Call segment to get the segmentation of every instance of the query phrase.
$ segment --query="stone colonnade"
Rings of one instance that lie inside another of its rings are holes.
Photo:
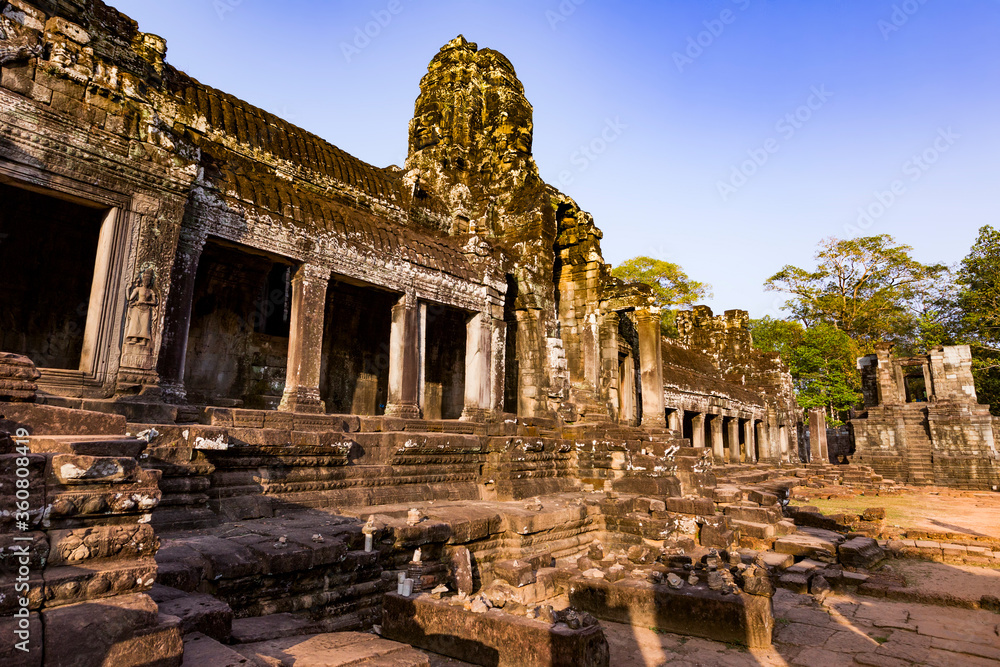
[[[305,262],[297,267],[291,281],[291,304],[286,379],[279,410],[304,413],[324,413],[326,408],[320,394],[322,354],[328,285],[332,276],[331,269]],[[392,307],[390,335],[388,393],[385,415],[404,418],[421,418],[420,398],[425,345],[427,306],[414,291],[406,291]],[[182,235],[178,248],[177,273],[179,277],[169,308],[160,364],[161,385],[167,397],[179,401],[185,400],[184,375],[198,262],[205,244],[205,237]],[[502,376],[498,385],[494,365],[495,358],[503,359],[503,321],[495,319],[489,309],[485,312],[471,313],[467,319],[464,404],[461,418],[465,420],[485,420],[499,411],[503,393]]]
[[[786,425],[780,425],[776,414],[770,409],[765,414],[720,408],[714,409],[699,409],[671,408],[667,410],[667,427],[690,439],[691,447],[710,449],[716,461],[755,463],[759,461],[789,461],[789,452],[795,450],[789,443],[790,431]]]

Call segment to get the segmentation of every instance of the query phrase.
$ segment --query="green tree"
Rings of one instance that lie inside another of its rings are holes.
[[[805,330],[801,344],[795,348],[792,357],[792,373],[796,386],[797,401],[804,408],[826,407],[835,422],[839,413],[845,412],[860,401],[860,377],[856,367],[858,349],[855,342],[846,333],[829,323],[821,322]]]
[[[612,270],[612,275],[626,282],[639,282],[647,284],[652,288],[655,299],[654,304],[661,308],[661,328],[666,336],[676,337],[675,317],[677,308],[691,307],[701,300],[712,297],[711,285],[691,279],[678,264],[643,256],[638,256],[624,262]]]
[[[973,374],[980,403],[990,403],[992,413],[1000,415],[1000,232],[988,225],[981,228],[976,241],[969,253],[961,262],[955,277],[955,282],[958,288],[957,307],[957,341],[969,344],[973,354]]]
[[[857,346],[847,334],[828,323],[817,323],[807,329],[798,322],[765,317],[751,321],[751,331],[755,347],[764,351],[777,352],[788,368],[795,384],[797,400],[802,408],[826,407],[832,423],[837,423],[840,414],[847,411],[860,400],[860,378],[856,368]]]
[[[911,247],[897,242],[889,235],[882,235],[843,240],[831,238],[822,241],[815,256],[817,266],[811,270],[788,265],[765,282],[766,289],[792,295],[784,307],[808,328],[819,323],[831,324],[845,333],[865,349],[880,340],[890,340],[904,344],[917,338],[920,322],[919,310],[930,285],[948,271],[944,265],[925,265],[910,257]]]
[[[801,343],[806,329],[798,322],[765,316],[763,319],[750,319],[750,329],[754,347],[766,352],[777,352],[784,364],[791,369],[794,351]]]

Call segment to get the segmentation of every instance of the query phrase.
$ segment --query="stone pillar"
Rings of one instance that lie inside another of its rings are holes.
[[[491,403],[491,327],[492,319],[489,313],[476,313],[467,323],[465,378],[465,392],[464,405],[461,419],[468,421],[485,421],[489,415]]]
[[[755,423],[756,438],[761,450],[761,458],[770,461],[776,458],[775,454],[772,450],[767,425],[765,421],[759,421]]]
[[[695,413],[692,418],[692,446],[696,448],[705,448],[705,422],[706,418],[704,413]]]
[[[744,421],[743,427],[746,452],[747,462],[751,462],[756,463],[758,459],[756,448],[756,441],[754,429],[754,423],[752,418]]]
[[[642,426],[666,427],[664,399],[662,349],[659,308],[652,307],[647,309],[636,309],[636,315],[639,345],[642,397]]]
[[[778,436],[781,455],[782,460],[787,461],[791,461],[789,450],[789,435],[787,426],[781,425],[778,428]]]
[[[612,417],[617,420],[622,419],[621,408],[622,399],[620,394],[621,380],[619,373],[619,342],[618,338],[619,316],[616,311],[608,311],[601,318],[601,325],[599,329],[600,347],[600,355],[599,400],[612,407]]]
[[[600,387],[601,358],[600,337],[600,327],[598,321],[597,313],[589,313],[585,317],[581,327],[580,342],[582,354],[583,380],[585,384],[597,391]]]
[[[741,461],[739,430],[739,419],[734,417],[729,420],[728,429],[729,438],[730,458],[730,463],[740,463]]]
[[[717,461],[721,462],[725,460],[725,450],[723,434],[723,417],[720,415],[710,415],[711,440],[711,444],[714,456]]]
[[[298,268],[291,281],[292,293],[286,378],[284,391],[278,410],[291,412],[324,413],[326,408],[320,397],[319,386],[326,306],[326,296],[330,273],[330,269],[310,264],[304,264]]]
[[[828,453],[826,427],[825,414],[823,408],[814,408],[809,411],[810,443],[810,462],[815,463],[829,463]]]
[[[668,424],[668,428],[675,431],[683,432],[683,417],[684,411],[680,408],[673,410],[667,415]]]
[[[419,309],[415,293],[409,292],[401,297],[392,308],[392,315],[390,335],[390,357],[388,399],[385,414],[388,416],[406,418],[419,418],[420,338],[420,324]]]
[[[161,380],[161,391],[168,402],[186,403],[184,380],[186,357],[196,279],[199,263],[206,239],[205,235],[182,229],[177,247],[172,274],[172,285],[166,307],[163,334],[158,367]]]
[[[494,305],[494,313],[491,319],[492,325],[490,332],[491,339],[492,373],[491,384],[492,388],[490,409],[493,415],[500,415],[504,409],[506,362],[507,324],[503,318],[503,305]]]
[[[619,419],[634,426],[637,413],[636,405],[635,364],[632,356],[628,355],[622,363],[622,370],[619,375]]]

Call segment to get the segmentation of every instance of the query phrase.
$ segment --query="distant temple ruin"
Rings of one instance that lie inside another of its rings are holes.
[[[282,656],[286,641],[360,647],[397,665],[428,665],[414,646],[494,666],[513,653],[534,665],[608,665],[608,647],[599,620],[625,622],[755,647],[771,644],[773,573],[808,555],[827,563],[874,564],[883,552],[871,538],[803,535],[782,509],[791,488],[808,478],[878,489],[886,482],[869,468],[799,461],[800,421],[791,378],[776,355],[754,350],[744,310],[716,316],[705,306],[678,314],[679,339],[665,339],[649,287],[615,280],[601,253],[602,232],[574,200],[542,181],[532,155],[532,109],[509,60],[458,36],[433,57],[419,88],[404,167],[375,168],[297,126],[194,79],[165,62],[166,42],[100,1],[0,0],[0,664],[215,665]],[[926,383],[930,429],[964,419],[976,448],[933,468],[957,480],[960,466],[994,448],[989,417],[951,376],[954,354],[933,352]],[[873,452],[891,414],[912,409],[899,392],[920,390],[905,371],[901,385],[880,369],[867,420],[855,421],[859,458],[896,476],[919,447]],[[15,596],[19,567],[28,568],[29,592]],[[350,635],[379,626],[384,637]],[[878,369],[902,367],[878,356]]]
[[[986,489],[1000,487],[1000,454],[996,445],[994,420],[987,405],[978,404],[973,378],[971,353],[969,346],[949,346],[933,348],[927,355],[893,359],[891,344],[878,346],[876,353],[859,359],[858,366],[861,371],[865,411],[851,421],[856,451],[851,460],[871,467],[885,476],[913,484],[934,484],[959,488]]]

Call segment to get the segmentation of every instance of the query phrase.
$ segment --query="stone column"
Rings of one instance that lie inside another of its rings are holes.
[[[668,428],[675,431],[682,432],[683,430],[683,417],[684,411],[680,408],[673,410],[667,415],[668,424]]]
[[[639,345],[642,397],[642,426],[659,427],[666,427],[664,399],[662,349],[659,308],[651,307],[646,309],[636,309],[636,315]]]
[[[810,462],[815,463],[829,463],[828,453],[826,427],[825,414],[823,409],[819,408],[814,408],[809,411],[810,443]]]
[[[290,412],[325,413],[325,406],[320,397],[319,387],[326,306],[326,296],[330,273],[330,269],[311,264],[304,264],[297,269],[291,281],[292,291],[289,340],[285,387],[278,410]]]
[[[787,426],[781,425],[778,428],[778,434],[780,451],[782,460],[787,461],[793,461],[790,455],[789,440],[789,435]]]
[[[741,462],[739,430],[739,419],[735,417],[730,419],[728,424],[729,432],[730,462],[733,463],[739,463]]]
[[[601,356],[600,335],[600,329],[597,313],[588,313],[584,319],[581,327],[580,342],[582,354],[583,381],[597,392],[600,388]]]
[[[760,443],[761,458],[770,461],[776,459],[775,454],[772,450],[767,425],[765,421],[759,421],[755,423],[755,427],[757,442]]]
[[[420,418],[419,402],[420,326],[419,308],[415,294],[408,291],[392,308],[392,315],[390,335],[390,357],[388,398],[385,415],[404,418]]]
[[[506,363],[507,325],[503,318],[503,306],[494,304],[493,308],[494,312],[491,319],[492,325],[490,330],[492,367],[490,407],[492,415],[498,415],[503,412],[504,407]]]
[[[720,415],[710,415],[711,443],[713,454],[717,461],[721,462],[725,460],[725,450],[723,434],[723,417]]]
[[[491,349],[492,335],[491,330],[492,318],[489,313],[476,313],[467,323],[467,329],[465,371],[465,392],[464,405],[461,419],[468,421],[485,421],[489,415],[491,403]]]
[[[705,422],[706,418],[704,413],[695,413],[692,418],[692,446],[698,448],[705,448]]]
[[[754,424],[752,419],[747,419],[743,425],[744,437],[746,452],[747,462],[751,462],[756,463],[758,459],[756,449],[756,441],[754,429]]]
[[[187,402],[184,380],[186,357],[196,279],[199,263],[206,239],[205,234],[182,229],[177,247],[172,274],[172,286],[166,307],[164,326],[158,369],[161,379],[161,388],[166,401],[181,403]]]

